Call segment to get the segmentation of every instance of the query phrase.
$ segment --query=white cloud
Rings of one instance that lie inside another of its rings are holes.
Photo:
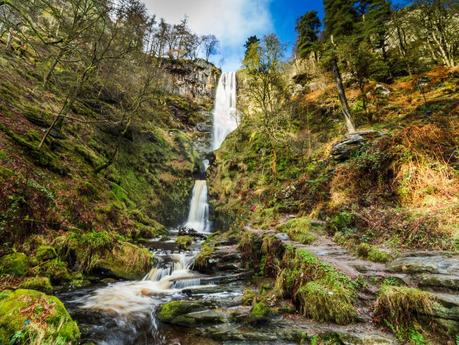
[[[269,4],[270,0],[143,0],[146,4],[149,10],[159,18],[163,18],[170,23],[178,23],[184,16],[188,16],[190,28],[196,33],[201,35],[206,34],[215,34],[221,43],[222,56],[218,57],[214,57],[214,61],[218,63],[222,58],[224,59],[223,66],[224,70],[234,70],[239,68],[244,50],[243,45],[248,37],[255,34],[261,36],[273,31],[273,27],[271,15],[269,11]]]

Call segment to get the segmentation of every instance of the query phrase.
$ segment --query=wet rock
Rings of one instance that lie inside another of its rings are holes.
[[[198,311],[202,311],[208,308],[212,304],[207,302],[201,301],[171,301],[160,306],[157,311],[157,317],[159,321],[166,323],[181,325],[188,325],[191,321],[185,317],[186,314],[193,313]]]
[[[459,275],[453,275],[431,274],[422,274],[419,280],[418,284],[420,287],[437,288],[444,289],[459,290]]]
[[[286,241],[290,240],[289,236],[287,235],[289,234],[283,233],[279,233],[275,235],[275,238],[281,241]]]
[[[399,344],[395,340],[389,337],[385,337],[380,335],[360,333],[336,333],[344,345],[386,345]]]
[[[225,322],[225,314],[214,310],[202,310],[204,311],[193,312],[182,315],[180,315],[169,322],[169,323],[182,326],[186,326],[190,327],[199,325],[212,324],[217,324]]]

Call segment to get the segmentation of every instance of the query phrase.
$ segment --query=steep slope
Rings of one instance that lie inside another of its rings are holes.
[[[126,278],[139,277],[151,266],[151,254],[127,242],[159,236],[167,226],[184,221],[193,182],[193,174],[199,171],[199,160],[194,144],[200,141],[202,131],[207,131],[214,90],[220,71],[204,61],[164,61],[165,81],[170,85],[181,86],[164,89],[146,99],[128,127],[119,118],[124,110],[122,101],[132,96],[129,91],[110,83],[89,85],[80,92],[61,129],[53,130],[45,145],[38,150],[40,139],[64,100],[65,92],[56,85],[47,90],[41,87],[41,81],[31,57],[2,53],[0,60],[2,79],[0,85],[0,200],[0,224],[2,276],[0,285],[4,288],[18,286],[25,276],[48,276],[54,284],[83,284],[82,274],[97,273]],[[18,271],[8,263],[11,258],[15,259],[24,252],[27,256],[24,270]]]

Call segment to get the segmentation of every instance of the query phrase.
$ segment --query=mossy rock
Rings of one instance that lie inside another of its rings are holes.
[[[318,280],[307,283],[299,289],[297,294],[299,299],[301,302],[301,308],[304,315],[317,321],[326,322],[333,322],[339,324],[348,324],[356,320],[357,316],[357,311],[353,305],[354,297],[353,292],[339,285],[330,286],[330,282]]]
[[[189,313],[203,310],[206,308],[207,304],[203,302],[191,301],[171,301],[160,306],[157,311],[157,318],[162,322],[166,323],[177,324],[183,316]]]
[[[115,245],[111,251],[105,251],[95,265],[93,269],[97,269],[107,271],[109,275],[119,278],[131,280],[142,278],[151,268],[153,261],[153,254],[146,249],[127,242],[120,242]]]
[[[22,289],[14,291],[4,291],[0,293],[0,343],[5,344],[19,344],[23,345],[30,344],[34,345],[43,344],[77,344],[80,337],[80,332],[76,322],[73,321],[62,302],[56,297],[47,295],[38,291]]]
[[[61,284],[67,282],[71,280],[71,276],[68,270],[67,264],[59,258],[55,258],[55,259],[48,261],[41,265],[37,273],[39,273],[49,278],[55,284]]]
[[[22,253],[13,253],[8,255],[7,255],[0,258],[0,275],[4,275],[8,274],[19,277],[22,277],[26,275],[29,268],[29,260],[26,254]]]
[[[193,242],[193,237],[189,236],[178,236],[176,239],[176,243],[178,248],[181,250],[188,250],[192,244]]]
[[[38,247],[36,251],[36,259],[40,262],[49,260],[53,259],[57,257],[57,253],[55,249],[51,246],[46,245],[42,245]]]
[[[271,312],[268,306],[263,302],[255,302],[252,307],[252,308],[248,317],[248,321],[251,323],[263,323],[269,321],[269,316]]]
[[[210,263],[212,256],[214,253],[214,247],[213,247],[207,243],[202,246],[200,251],[198,255],[197,255],[195,259],[193,268],[198,271],[202,273],[206,273],[210,271],[211,271]]]
[[[48,277],[44,277],[36,276],[38,277],[33,277],[25,279],[20,285],[19,287],[23,289],[28,289],[37,290],[48,294],[52,293],[53,288],[51,284],[50,280]]]
[[[380,263],[384,263],[389,262],[392,258],[392,256],[388,253],[383,251],[376,247],[366,243],[362,243],[357,247],[357,251],[358,255],[371,261]]]

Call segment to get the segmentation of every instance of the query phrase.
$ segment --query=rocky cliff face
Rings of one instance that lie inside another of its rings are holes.
[[[196,61],[184,60],[164,60],[165,68],[171,77],[169,81],[168,88],[170,92],[184,97],[195,98],[205,98],[208,100],[212,100],[214,96],[214,92],[218,82],[221,71],[212,64],[202,59],[197,59]]]

